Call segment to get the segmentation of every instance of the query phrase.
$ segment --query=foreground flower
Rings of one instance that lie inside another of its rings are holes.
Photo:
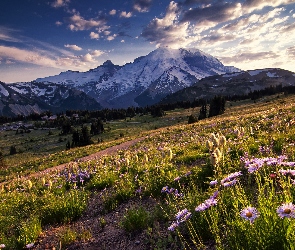
[[[251,222],[249,223],[253,223],[253,222],[258,216],[259,218],[259,213],[256,208],[252,207],[247,207],[242,210],[241,209],[240,216],[243,218],[249,221]]]
[[[27,244],[26,247],[27,249],[31,249],[34,245],[34,243],[29,243],[31,244]]]
[[[6,245],[4,244],[0,244],[0,249],[2,249],[6,247]]]
[[[295,216],[295,207],[291,202],[289,203],[285,203],[281,205],[281,206],[277,208],[277,212],[279,216],[279,217],[283,218],[285,217],[290,218],[294,218]]]
[[[179,211],[175,216],[178,224],[185,221],[190,218],[191,214],[187,209],[182,209],[184,210]]]
[[[178,228],[179,223],[175,222],[174,221],[171,225],[171,226],[168,227],[169,232],[170,231],[174,231],[177,226]]]

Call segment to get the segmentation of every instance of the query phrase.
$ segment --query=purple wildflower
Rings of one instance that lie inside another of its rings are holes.
[[[209,185],[210,183],[210,186],[214,186],[218,184],[218,181],[216,180],[212,180],[214,181],[210,181]]]
[[[197,212],[203,211],[207,209],[208,208],[206,204],[204,203],[202,203],[196,207],[195,210]]]
[[[233,186],[237,183],[238,180],[237,179],[233,179],[235,180],[225,182],[222,184],[224,187],[228,187]]]
[[[280,169],[282,170],[279,170],[280,173],[286,176],[295,176],[295,170],[288,169],[286,170]]]
[[[191,213],[186,209],[182,209],[184,210],[179,211],[175,216],[177,223],[180,223],[186,221],[189,217],[190,219]]]
[[[175,178],[174,181],[178,181],[182,178],[178,176],[178,177]]]
[[[240,216],[243,218],[247,220],[252,224],[254,220],[258,217],[259,217],[259,213],[256,208],[252,207],[247,207],[242,210],[241,209]]]
[[[174,231],[177,226],[178,228],[179,223],[175,222],[173,222],[168,228],[169,231]]]
[[[277,208],[277,212],[280,218],[284,218],[285,217],[290,218],[294,218],[295,216],[295,207],[291,202],[289,203],[285,203],[281,205],[281,206]]]

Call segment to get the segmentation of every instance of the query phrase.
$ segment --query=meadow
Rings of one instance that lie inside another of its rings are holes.
[[[108,234],[111,227],[109,217],[116,211],[120,211],[120,219],[112,220],[130,242],[140,237],[139,243],[131,249],[294,249],[295,205],[294,201],[295,168],[295,117],[294,96],[276,95],[259,100],[227,103],[226,112],[222,115],[202,120],[192,124],[187,124],[187,116],[199,110],[174,110],[161,118],[137,117],[127,121],[109,123],[110,130],[104,134],[104,142],[81,148],[60,151],[53,148],[49,155],[44,143],[45,150],[31,157],[32,151],[24,151],[23,159],[16,160],[17,155],[5,157],[7,166],[1,173],[0,248],[9,249],[45,249],[39,239],[57,249],[68,249],[97,243],[104,249],[123,249],[110,244],[102,247],[100,238]],[[140,136],[145,138],[128,149],[85,162],[71,161],[83,156]],[[92,222],[82,229],[75,227],[88,210],[96,196],[96,211],[87,217],[89,221],[96,219],[99,229],[92,227]],[[70,162],[64,170],[48,172],[40,176],[24,180],[19,176],[46,169],[64,162]],[[8,132],[6,136],[1,137],[1,150],[12,143],[21,143],[21,139],[11,140],[15,135]],[[47,231],[62,228],[57,235],[46,238]],[[51,135],[53,143],[58,140],[58,135]],[[49,135],[39,135],[40,141],[44,138],[51,138]],[[37,145],[37,139],[30,134],[33,140],[32,145]],[[4,144],[2,137],[7,139]]]

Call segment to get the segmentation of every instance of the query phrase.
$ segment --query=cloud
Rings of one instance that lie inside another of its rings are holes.
[[[117,11],[114,9],[110,11],[109,14],[112,15],[116,15]]]
[[[82,17],[81,17],[79,13],[77,13],[75,14],[67,20],[70,23],[68,27],[73,31],[79,31],[88,30],[92,28],[96,28],[103,29],[103,30],[108,28],[106,25],[106,20],[102,19],[94,19],[86,20]]]
[[[14,47],[0,46],[0,56],[3,57],[7,58],[9,60],[14,60],[22,62],[31,63],[44,66],[55,67],[55,61],[45,55],[43,55],[37,52],[23,49],[21,49]]]
[[[111,36],[108,36],[107,39],[109,41],[111,41],[115,39],[117,35],[115,34]]]
[[[295,60],[295,46],[294,46],[287,48],[287,54],[290,59]]]
[[[91,54],[89,53],[85,54],[87,55],[81,56],[82,61],[87,62],[93,62],[93,59]]]
[[[59,21],[57,21],[55,22],[56,26],[61,26],[63,23]]]
[[[275,7],[283,5],[286,5],[294,3],[294,0],[257,0],[245,0],[243,4],[243,8],[245,11],[249,13],[255,10],[260,10],[264,8],[265,7]]]
[[[224,3],[222,1],[215,4],[209,5],[202,7],[191,8],[183,13],[183,18],[182,16],[181,22],[192,22],[196,24],[202,24],[209,25],[213,24],[213,26],[218,23],[236,19],[237,18],[242,15],[242,5],[239,3],[232,2],[228,2]]]
[[[71,1],[69,0],[55,0],[51,5],[52,7],[57,8],[65,6]]]
[[[134,0],[133,4],[133,8],[135,11],[142,12],[148,12],[152,4],[152,0]]]
[[[90,33],[90,38],[93,39],[99,39],[99,35],[100,34],[93,32]]]
[[[169,5],[166,11],[166,15],[162,19],[158,18],[154,18],[144,29],[141,36],[152,43],[156,43],[158,47],[159,46],[163,46],[178,47],[185,46],[191,42],[192,38],[188,34],[189,23],[179,23],[177,19],[179,12],[178,4],[172,1]]]
[[[65,48],[69,48],[73,50],[78,51],[82,50],[82,48],[76,45],[71,45],[67,44],[63,46],[67,47]]]
[[[104,52],[100,50],[95,50],[91,52],[91,55],[95,57],[98,57],[104,54]]]
[[[254,61],[259,61],[264,60],[275,59],[279,57],[280,56],[276,53],[271,51],[265,52],[253,52],[249,51],[251,52],[245,52],[236,54],[232,56],[227,56],[219,57],[220,60],[226,64],[232,64],[245,62],[254,63]]]
[[[128,14],[126,11],[122,11],[120,14],[120,17],[127,18],[133,17],[132,16],[132,12],[128,12]]]
[[[4,26],[1,26],[0,24],[0,41],[3,40],[1,41],[12,42],[21,42],[21,40],[20,40],[13,35],[14,33],[18,33],[19,31],[14,29],[8,28]]]

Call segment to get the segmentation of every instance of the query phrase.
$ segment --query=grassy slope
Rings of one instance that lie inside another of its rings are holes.
[[[141,117],[133,118],[131,122],[123,121],[107,124],[111,127],[110,132],[105,134],[105,141],[110,140],[104,144],[99,144],[71,151],[71,155],[67,159],[87,154],[104,147],[119,143],[119,140],[113,141],[109,137],[118,136],[123,133],[126,139],[146,134],[146,139],[131,149],[119,153],[114,157],[106,157],[100,161],[90,162],[85,165],[81,164],[80,168],[92,166],[94,175],[84,188],[89,191],[100,191],[107,187],[108,191],[103,194],[103,213],[109,213],[123,202],[127,202],[136,197],[136,190],[142,186],[142,195],[157,197],[161,200],[161,188],[166,185],[177,186],[174,179],[179,176],[184,176],[187,171],[192,171],[192,177],[184,178],[180,189],[186,186],[187,190],[183,190],[187,197],[194,197],[191,200],[187,198],[179,204],[167,208],[167,213],[170,217],[185,206],[192,208],[208,195],[207,190],[208,184],[202,185],[203,181],[207,182],[213,177],[210,171],[209,153],[205,146],[206,140],[210,137],[210,133],[222,133],[227,137],[229,150],[226,156],[224,167],[218,175],[223,176],[239,169],[239,157],[246,151],[252,154],[259,155],[259,146],[268,146],[273,143],[272,156],[279,155],[284,150],[290,160],[294,160],[295,156],[293,146],[295,139],[293,125],[294,109],[293,105],[295,96],[283,97],[272,96],[255,103],[250,101],[228,104],[225,114],[212,118],[203,120],[187,126],[187,116],[196,111],[190,110],[178,110],[168,113],[166,117],[156,119],[148,117]],[[66,184],[63,176],[52,177],[55,181],[50,192],[46,193],[47,197],[53,204],[49,214],[47,210],[40,215],[36,212],[37,218],[42,218],[44,224],[51,218],[54,208],[54,196],[63,198],[65,190],[56,191],[55,187]],[[31,194],[36,201],[38,196],[43,197],[39,203],[49,206],[45,201],[43,196],[46,191],[40,184],[41,180],[32,180],[36,185]],[[63,218],[63,212],[59,222],[67,222],[77,218],[84,208],[84,202],[70,218]],[[56,153],[51,155],[50,164],[45,160],[43,168],[49,167],[65,156]],[[26,183],[14,183],[8,189],[20,188],[26,191],[28,188]],[[241,128],[245,128],[247,136],[239,139],[235,131]],[[3,203],[7,209],[6,214],[14,206],[8,203]],[[254,128],[254,137],[248,136],[250,127]],[[171,161],[169,154],[169,148],[174,153]],[[125,230],[133,230],[131,225],[125,226]],[[7,194],[4,190],[2,199],[6,199]],[[165,216],[161,215],[160,221],[165,221]],[[20,198],[10,198],[15,202]],[[20,244],[29,243],[25,239]],[[14,137],[12,133],[6,137]],[[27,165],[23,164],[23,172]],[[204,239],[212,237],[204,235]],[[8,145],[11,140],[5,140]],[[139,159],[134,159],[135,153]],[[67,184],[70,191],[72,186]],[[149,132],[147,130],[159,128]],[[135,224],[139,223],[137,217]],[[149,160],[145,161],[145,155]],[[15,165],[11,167],[17,169]],[[208,172],[204,172],[208,168]]]

